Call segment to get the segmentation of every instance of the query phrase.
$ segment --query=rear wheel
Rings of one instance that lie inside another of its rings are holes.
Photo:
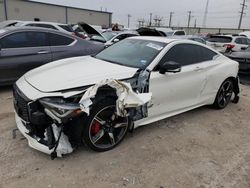
[[[221,86],[220,89],[219,89],[214,103],[213,106],[218,109],[224,109],[229,103],[232,97],[234,87],[233,82],[231,79],[228,79],[224,81]]]
[[[120,117],[115,114],[116,107],[115,104],[115,100],[109,99],[109,98],[99,102],[93,106],[89,116],[87,116],[85,120],[84,125],[82,137],[84,142],[89,147],[95,151],[105,151],[113,149],[116,146],[123,140],[126,135],[129,126],[129,122],[127,117]]]

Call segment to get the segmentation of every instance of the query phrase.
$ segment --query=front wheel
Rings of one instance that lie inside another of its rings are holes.
[[[234,86],[233,81],[230,79],[228,79],[224,81],[219,89],[215,100],[213,106],[218,109],[224,109],[229,103],[232,97]]]
[[[116,146],[123,140],[126,135],[128,131],[129,125],[128,117],[120,117],[115,114],[116,107],[115,105],[115,101],[109,98],[99,102],[93,106],[89,116],[87,116],[84,122],[83,126],[83,131],[82,138],[84,143],[89,147],[95,151],[99,151],[100,152],[110,150]]]

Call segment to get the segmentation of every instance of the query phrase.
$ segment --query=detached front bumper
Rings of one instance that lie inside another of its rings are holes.
[[[29,131],[26,127],[25,125],[26,125],[24,121],[15,113],[15,119],[17,126],[17,127],[22,134],[28,141],[29,146],[32,148],[44,153],[51,155],[53,158],[58,157],[62,157],[63,154],[67,154],[73,152],[73,149],[69,141],[67,136],[62,132],[60,134],[60,132],[62,128],[57,127],[55,124],[51,125],[52,129],[51,128],[52,132],[53,135],[50,134],[50,137],[52,137],[57,140],[58,138],[58,144],[53,147],[51,147],[45,144],[42,144],[41,141],[42,139],[36,136],[35,135],[31,136]],[[56,147],[56,151],[55,149]],[[52,155],[53,153],[53,157]],[[55,155],[56,153],[56,157]]]
[[[15,119],[17,126],[17,127],[22,134],[28,141],[29,146],[32,148],[42,152],[50,155],[53,151],[54,148],[50,149],[49,148],[49,147],[38,142],[40,141],[36,139],[29,135],[29,131],[25,126],[25,124],[21,118],[15,113]]]

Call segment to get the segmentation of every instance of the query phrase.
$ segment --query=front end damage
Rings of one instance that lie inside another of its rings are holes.
[[[128,117],[132,122],[147,117],[147,104],[151,99],[152,95],[149,91],[149,82],[150,72],[146,70],[138,70],[134,77],[126,80],[121,81],[113,79],[106,79],[86,89],[84,89],[76,95],[64,97],[44,97],[34,101],[27,98],[17,86],[14,86],[14,103],[16,114],[16,120],[17,126],[20,131],[27,139],[30,147],[51,155],[51,158],[60,157],[65,154],[71,153],[77,145],[78,139],[81,135],[81,129],[76,122],[82,116],[89,116],[93,104],[98,104],[98,98],[113,95],[116,97],[116,112],[117,116]]]

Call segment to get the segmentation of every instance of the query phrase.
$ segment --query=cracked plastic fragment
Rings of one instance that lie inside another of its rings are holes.
[[[62,132],[60,137],[58,145],[56,151],[58,157],[62,157],[63,154],[68,154],[73,152],[73,149],[71,145],[67,136]],[[57,140],[58,138],[62,127],[59,127],[54,124],[53,123],[52,127],[55,139]]]
[[[90,106],[93,104],[92,99],[93,101],[99,88],[103,87],[104,86],[109,86],[114,89],[116,90],[116,94],[118,98],[116,102],[116,111],[117,115],[123,117],[128,116],[127,108],[136,108],[141,106],[144,105],[150,101],[152,97],[152,93],[138,93],[134,92],[130,84],[125,82],[112,79],[106,79],[89,88],[85,93],[81,99],[79,103],[80,103],[80,107],[82,111],[83,111],[89,115],[90,110]]]

